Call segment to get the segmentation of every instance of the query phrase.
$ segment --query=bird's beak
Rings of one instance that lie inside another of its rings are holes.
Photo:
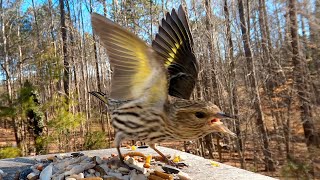
[[[218,112],[218,114],[217,112],[218,118],[224,119],[222,118],[234,118],[230,115],[226,114],[222,112]]]
[[[231,136],[236,137],[236,134],[234,133],[230,130],[218,119],[214,119],[210,121],[210,124],[212,128],[213,128],[215,132],[219,132],[231,135]]]

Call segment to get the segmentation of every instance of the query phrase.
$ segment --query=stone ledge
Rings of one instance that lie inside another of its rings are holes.
[[[273,178],[234,167],[217,162],[218,166],[212,166],[209,160],[202,157],[191,154],[168,148],[162,147],[158,147],[159,150],[165,154],[169,154],[172,155],[177,154],[182,155],[186,157],[185,163],[189,165],[189,167],[182,170],[184,172],[188,174],[192,179],[196,180],[200,180],[204,179],[209,180],[217,180],[215,179],[224,180],[233,180],[231,179],[240,180],[246,180],[250,179],[259,180],[271,180],[275,178]],[[49,155],[40,155],[42,156],[26,157],[22,157],[11,159],[4,159],[0,160],[0,169],[9,174],[3,180],[12,180],[14,176],[16,171],[20,171],[24,169],[29,167],[35,163],[34,159],[36,158],[39,159],[47,157]],[[117,153],[116,149],[108,149],[85,151],[81,152],[89,156],[98,156],[102,157],[105,156],[109,156],[113,153]],[[150,148],[145,149],[138,149],[136,150],[145,154],[151,154],[158,155]],[[127,149],[122,148],[121,151],[123,154],[127,152]],[[69,152],[64,154],[70,154]]]

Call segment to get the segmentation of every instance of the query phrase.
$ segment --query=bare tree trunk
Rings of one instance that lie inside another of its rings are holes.
[[[213,93],[213,102],[219,106],[221,105],[218,90],[217,75],[216,71],[217,71],[216,67],[214,41],[213,33],[212,16],[212,12],[210,4],[211,4],[211,0],[205,0],[206,16],[206,27],[208,39],[208,49],[209,54],[208,63],[209,68],[208,69],[209,75],[211,75],[212,76],[208,77],[210,81],[210,88],[212,88]],[[212,95],[210,95],[211,96],[212,98]],[[211,68],[210,66],[211,64]]]
[[[310,34],[310,39],[313,44],[312,45],[312,55],[313,61],[319,77],[320,77],[320,26],[319,28],[320,20],[320,2],[319,0],[315,0],[315,9],[313,14],[313,18],[309,20]]]
[[[205,0],[206,18],[206,27],[208,39],[208,45],[209,53],[208,64],[209,68],[207,68],[207,72],[209,73],[209,77],[206,77],[206,81],[210,82],[206,84],[210,85],[205,87],[210,87],[209,89],[208,98],[212,97],[210,89],[212,89],[213,93],[213,98],[214,103],[220,106],[218,89],[217,84],[217,78],[215,61],[213,36],[212,31],[213,33],[213,27],[211,22],[212,12],[210,4],[211,4],[211,0]],[[211,134],[208,135],[204,137],[205,141],[206,147],[209,151],[209,158],[213,159],[213,148],[212,138]],[[212,68],[209,67],[211,66]]]
[[[67,103],[68,103],[69,93],[69,82],[70,70],[68,56],[67,39],[67,29],[65,21],[65,15],[64,4],[64,0],[59,0],[61,17],[60,16],[61,26],[61,30],[63,46],[63,53],[64,65],[63,82],[64,89],[66,96]]]
[[[253,105],[257,114],[256,124],[261,135],[263,142],[263,152],[265,160],[265,169],[270,171],[274,171],[275,169],[274,164],[272,160],[271,152],[269,148],[269,142],[267,133],[266,128],[264,124],[264,117],[261,105],[260,94],[259,96],[258,86],[256,78],[256,74],[255,69],[253,58],[251,50],[249,33],[247,30],[244,13],[243,3],[242,0],[238,0],[238,7],[241,25],[242,38],[244,49],[245,54],[247,62],[247,66],[249,73],[249,80],[251,87],[251,92],[253,96]]]
[[[63,67],[68,69],[66,70],[68,71],[66,75],[68,79],[68,80],[63,83],[66,83],[67,81],[68,87],[69,88],[67,88],[69,92],[67,93],[66,93],[69,98],[69,99],[73,99],[72,94],[70,94],[70,90],[72,87],[71,81],[69,80],[73,73],[75,76],[75,56],[74,48],[75,46],[75,40],[73,32],[73,23],[69,4],[69,0],[65,0],[66,4],[67,11],[66,18],[68,20],[66,24],[66,28],[68,28],[67,32],[66,33],[69,38],[69,41],[70,43],[67,50],[69,50],[67,53],[67,67]],[[73,113],[75,113],[74,110],[74,105],[69,109],[73,109]],[[70,71],[70,67],[72,67],[71,70],[71,74]],[[71,88],[70,87],[71,85]],[[72,93],[72,90],[71,91]]]
[[[81,79],[83,83],[82,86],[84,90],[83,94],[82,94],[84,101],[84,109],[86,116],[86,122],[90,121],[89,120],[89,104],[88,106],[89,98],[87,86],[87,80],[85,68],[86,65],[85,60],[86,62],[86,44],[84,34],[85,34],[84,27],[84,23],[82,11],[80,9],[80,14],[79,25],[81,28],[83,35],[81,36],[80,43],[81,54],[80,65],[80,70],[81,78],[78,79]],[[82,123],[81,126],[81,136],[84,137],[86,128],[85,125],[87,124]],[[80,1],[80,8],[82,5],[82,1]]]
[[[236,117],[235,122],[236,134],[238,138],[237,139],[237,147],[240,159],[241,168],[245,169],[245,161],[243,155],[243,148],[242,137],[240,127],[240,120],[238,114],[239,109],[238,100],[236,76],[236,70],[235,65],[233,45],[231,33],[231,29],[230,25],[231,23],[229,17],[229,10],[227,2],[227,0],[224,0],[224,13],[226,21],[226,38],[228,42],[227,51],[227,61],[229,65],[230,63],[229,76],[229,82],[228,86],[230,106],[230,112],[233,117]]]
[[[96,72],[96,76],[97,82],[96,84],[99,92],[101,92],[101,83],[100,72],[97,49],[97,42],[95,34],[93,32],[93,40],[94,56]],[[103,102],[102,104],[99,100],[100,121],[99,121],[100,123],[101,129],[103,132],[107,132],[106,131],[104,124],[104,115],[102,113],[104,107]],[[93,9],[92,1],[90,0],[90,13],[92,13]],[[108,9],[104,8],[104,12],[105,16],[107,14],[106,10]],[[103,5],[104,7],[105,5],[105,0]]]
[[[95,61],[96,75],[97,82],[96,84],[98,89],[96,89],[100,92],[101,91],[101,87],[100,76],[99,65],[97,51],[97,42],[95,34],[93,32],[93,40],[94,56],[94,61],[95,59],[94,63]],[[92,0],[90,0],[90,13],[92,13],[93,9]]]
[[[34,0],[32,0],[32,7],[34,16],[36,31],[37,45],[38,48],[40,49],[42,47],[40,39],[39,30],[39,28],[37,18],[36,8],[35,7]]]
[[[0,21],[2,29],[2,42],[4,58],[4,63],[0,65],[4,71],[5,75],[5,83],[6,89],[8,96],[8,105],[11,106],[12,106],[12,102],[13,94],[11,80],[11,73],[9,65],[9,61],[8,42],[6,28],[5,15],[3,5],[3,1],[1,0],[0,3],[1,17],[1,21]],[[23,148],[21,146],[22,140],[21,142],[20,130],[21,130],[18,125],[18,120],[15,118],[11,118],[11,119],[13,126],[14,134],[16,143],[19,148]]]
[[[314,92],[317,104],[320,105],[320,83],[318,80],[320,77],[320,26],[319,28],[320,22],[320,1],[316,0],[315,3],[315,8],[314,13],[310,16],[313,17],[309,19],[309,25],[311,49],[311,51],[312,62],[314,69],[310,72],[316,74],[315,78],[313,82]]]
[[[52,4],[52,0],[48,0],[48,6],[50,13],[49,12],[50,18],[50,31],[53,45],[54,49],[54,56],[57,56],[57,53],[56,40],[54,32],[54,25],[53,18],[52,7],[53,9]]]
[[[11,78],[11,73],[9,67],[9,61],[8,46],[7,36],[6,29],[7,26],[6,26],[4,18],[5,17],[4,10],[3,11],[1,15],[2,15],[1,23],[2,22],[1,26],[2,28],[2,36],[3,48],[3,52],[5,57],[4,58],[4,64],[1,64],[2,67],[5,73],[5,81],[6,89],[8,94],[9,100],[9,104],[13,103],[12,102],[12,95]],[[2,8],[2,0],[1,2],[1,10]]]
[[[153,14],[152,8],[153,10],[152,6],[153,8],[152,4],[153,4],[152,0],[149,0],[149,4],[150,6],[149,10],[150,16],[150,33],[149,31],[150,41],[154,40],[153,39],[153,32],[152,34],[153,30],[152,32],[153,28],[153,19],[152,12]]]
[[[106,1],[104,0],[102,0],[103,6],[103,8],[104,16],[107,17],[107,8]]]
[[[289,10],[290,22],[291,37],[292,39],[291,43],[292,49],[292,60],[294,67],[294,77],[296,86],[298,93],[298,97],[300,105],[300,110],[301,110],[300,114],[307,146],[310,148],[315,147],[319,147],[319,137],[313,123],[312,111],[310,102],[308,82],[306,78],[308,77],[308,69],[306,68],[306,64],[305,59],[300,56],[299,47],[298,27],[297,22],[296,7],[295,0],[289,0],[288,5]]]
[[[279,86],[280,82],[284,77],[283,76],[282,78],[280,73],[276,73],[275,60],[273,56],[272,44],[271,44],[269,28],[265,3],[265,0],[259,0],[259,22],[260,26],[262,47],[263,53],[262,59],[264,59],[265,64],[263,64],[264,68],[266,69],[267,73],[266,77],[265,90],[267,94],[267,98],[270,104],[270,107],[272,119],[274,123],[274,127],[275,131],[276,134],[280,134],[279,127],[280,123],[277,123],[278,117],[280,112],[278,110],[278,103],[273,101],[272,98],[274,98],[278,95],[273,92],[275,88]],[[280,154],[281,153],[282,153],[281,147],[282,141],[282,139],[279,135],[277,138],[277,146]],[[276,97],[279,98],[281,97]]]
[[[22,42],[20,32],[20,25],[19,23],[17,33],[19,41],[18,46],[19,55],[18,70],[18,78],[19,88],[23,87],[22,86],[22,80],[23,82],[22,78],[23,80],[22,69],[23,60],[22,51],[21,45],[20,43]]]

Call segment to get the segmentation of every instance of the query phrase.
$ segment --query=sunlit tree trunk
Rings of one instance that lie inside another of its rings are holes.
[[[2,0],[0,2],[1,17],[0,21],[1,25],[2,41],[2,48],[3,46],[2,52],[4,56],[4,60],[1,64],[1,68],[2,68],[4,72],[5,80],[6,91],[8,96],[7,103],[10,108],[13,104],[12,100],[13,96],[12,89],[11,74],[9,61],[8,42],[7,34],[6,29],[7,27],[6,23],[7,23],[5,18],[6,18],[4,10],[4,5]],[[18,147],[22,148],[21,144],[21,140],[19,124],[17,119],[12,117],[11,120],[13,125],[13,129],[16,143]],[[7,120],[5,120],[5,128],[7,128],[8,124]]]
[[[299,41],[297,20],[296,9],[296,4],[295,0],[289,0],[288,7],[289,9],[291,38],[292,38],[291,44],[292,48],[292,60],[294,67],[294,76],[295,84],[298,92],[298,97],[300,105],[300,114],[307,146],[310,147],[314,146],[315,147],[319,147],[319,137],[313,123],[312,111],[310,102],[309,91],[310,87],[308,87],[309,82],[307,81],[308,73],[308,69],[306,68],[306,64],[305,59],[301,57],[299,50]]]
[[[226,57],[228,64],[230,64],[228,73],[229,77],[228,91],[229,95],[230,113],[234,118],[235,116],[235,126],[237,138],[237,147],[240,159],[241,168],[245,168],[243,153],[242,132],[241,134],[240,125],[240,120],[238,115],[239,111],[238,99],[236,75],[236,71],[234,55],[234,51],[232,38],[231,33],[231,22],[229,18],[229,10],[227,0],[224,0],[224,14],[226,22],[225,21],[226,29],[226,37],[228,44],[227,46]]]
[[[310,45],[311,53],[312,63],[311,74],[315,74],[313,82],[313,86],[315,97],[315,98],[317,105],[320,105],[320,83],[318,80],[320,77],[320,0],[315,0],[314,12],[311,14],[311,18],[309,18],[309,25],[310,37],[310,41],[311,47]],[[308,6],[312,8],[312,5]]]
[[[63,75],[63,81],[64,91],[66,95],[66,99],[70,98],[69,97],[69,80],[70,72],[68,52],[67,39],[67,29],[65,21],[65,17],[64,0],[59,0],[60,10],[60,16],[61,27],[60,27],[62,39],[63,46],[62,44],[64,68]],[[68,100],[67,101],[68,103]]]
[[[238,7],[240,19],[242,36],[243,45],[246,58],[247,62],[247,68],[249,72],[249,82],[251,86],[251,90],[253,102],[253,105],[257,114],[256,122],[256,126],[257,126],[263,142],[263,152],[265,160],[265,169],[271,171],[275,170],[274,164],[272,159],[271,152],[269,146],[269,141],[266,129],[264,122],[264,115],[262,110],[261,103],[256,76],[256,72],[250,45],[250,38],[249,33],[247,29],[245,20],[243,3],[242,0],[238,0]]]
[[[312,106],[310,100],[310,84],[308,80],[309,75],[309,71],[306,65],[306,59],[301,56],[300,51],[300,45],[298,31],[297,17],[296,0],[289,0],[288,5],[290,20],[290,26],[291,34],[292,42],[291,40],[292,52],[292,60],[294,68],[293,71],[295,86],[297,91],[300,109],[300,116],[302,124],[304,130],[304,134],[307,146],[310,154],[311,160],[314,163],[319,160],[318,154],[320,146],[319,141],[319,136],[318,132],[315,127],[314,122],[314,118],[312,114]],[[319,169],[317,166],[312,166],[312,168],[318,168],[318,169],[312,169],[311,172],[315,175],[319,175]]]
[[[207,85],[208,91],[208,99],[209,97],[213,98],[214,103],[220,106],[221,102],[220,104],[219,98],[220,98],[218,91],[216,68],[214,42],[213,35],[214,37],[213,30],[212,19],[211,0],[205,0],[204,5],[205,5],[206,13],[206,19],[205,24],[207,33],[206,34],[208,38],[208,43],[207,41],[208,49],[208,58],[209,56],[207,63],[206,70],[208,74],[208,77],[206,77],[206,81],[208,81]],[[208,135],[204,137],[205,141],[206,147],[209,151],[209,156],[212,160],[213,158],[213,150],[214,150],[211,133]],[[212,95],[210,94],[213,93]]]

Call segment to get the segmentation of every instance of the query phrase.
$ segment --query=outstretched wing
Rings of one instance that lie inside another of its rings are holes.
[[[193,52],[193,42],[192,38],[186,17],[185,13],[181,5],[180,6],[177,13],[174,8],[171,13],[172,14],[167,13],[165,19],[162,19],[162,23],[159,27],[159,31],[154,40],[152,44],[153,49],[161,56],[167,69],[169,73],[169,78],[170,82],[169,89],[169,95],[185,99],[189,99],[193,90],[194,89],[198,74],[198,66],[197,61]]]
[[[137,36],[116,24],[110,20],[100,15],[93,13],[91,17],[94,32],[99,36],[102,43],[106,49],[110,62],[113,67],[113,74],[110,98],[121,100],[134,100],[143,97],[150,103],[160,103],[165,101],[167,97],[167,79],[164,66],[157,60],[158,56],[156,52],[143,41],[137,37]]]

